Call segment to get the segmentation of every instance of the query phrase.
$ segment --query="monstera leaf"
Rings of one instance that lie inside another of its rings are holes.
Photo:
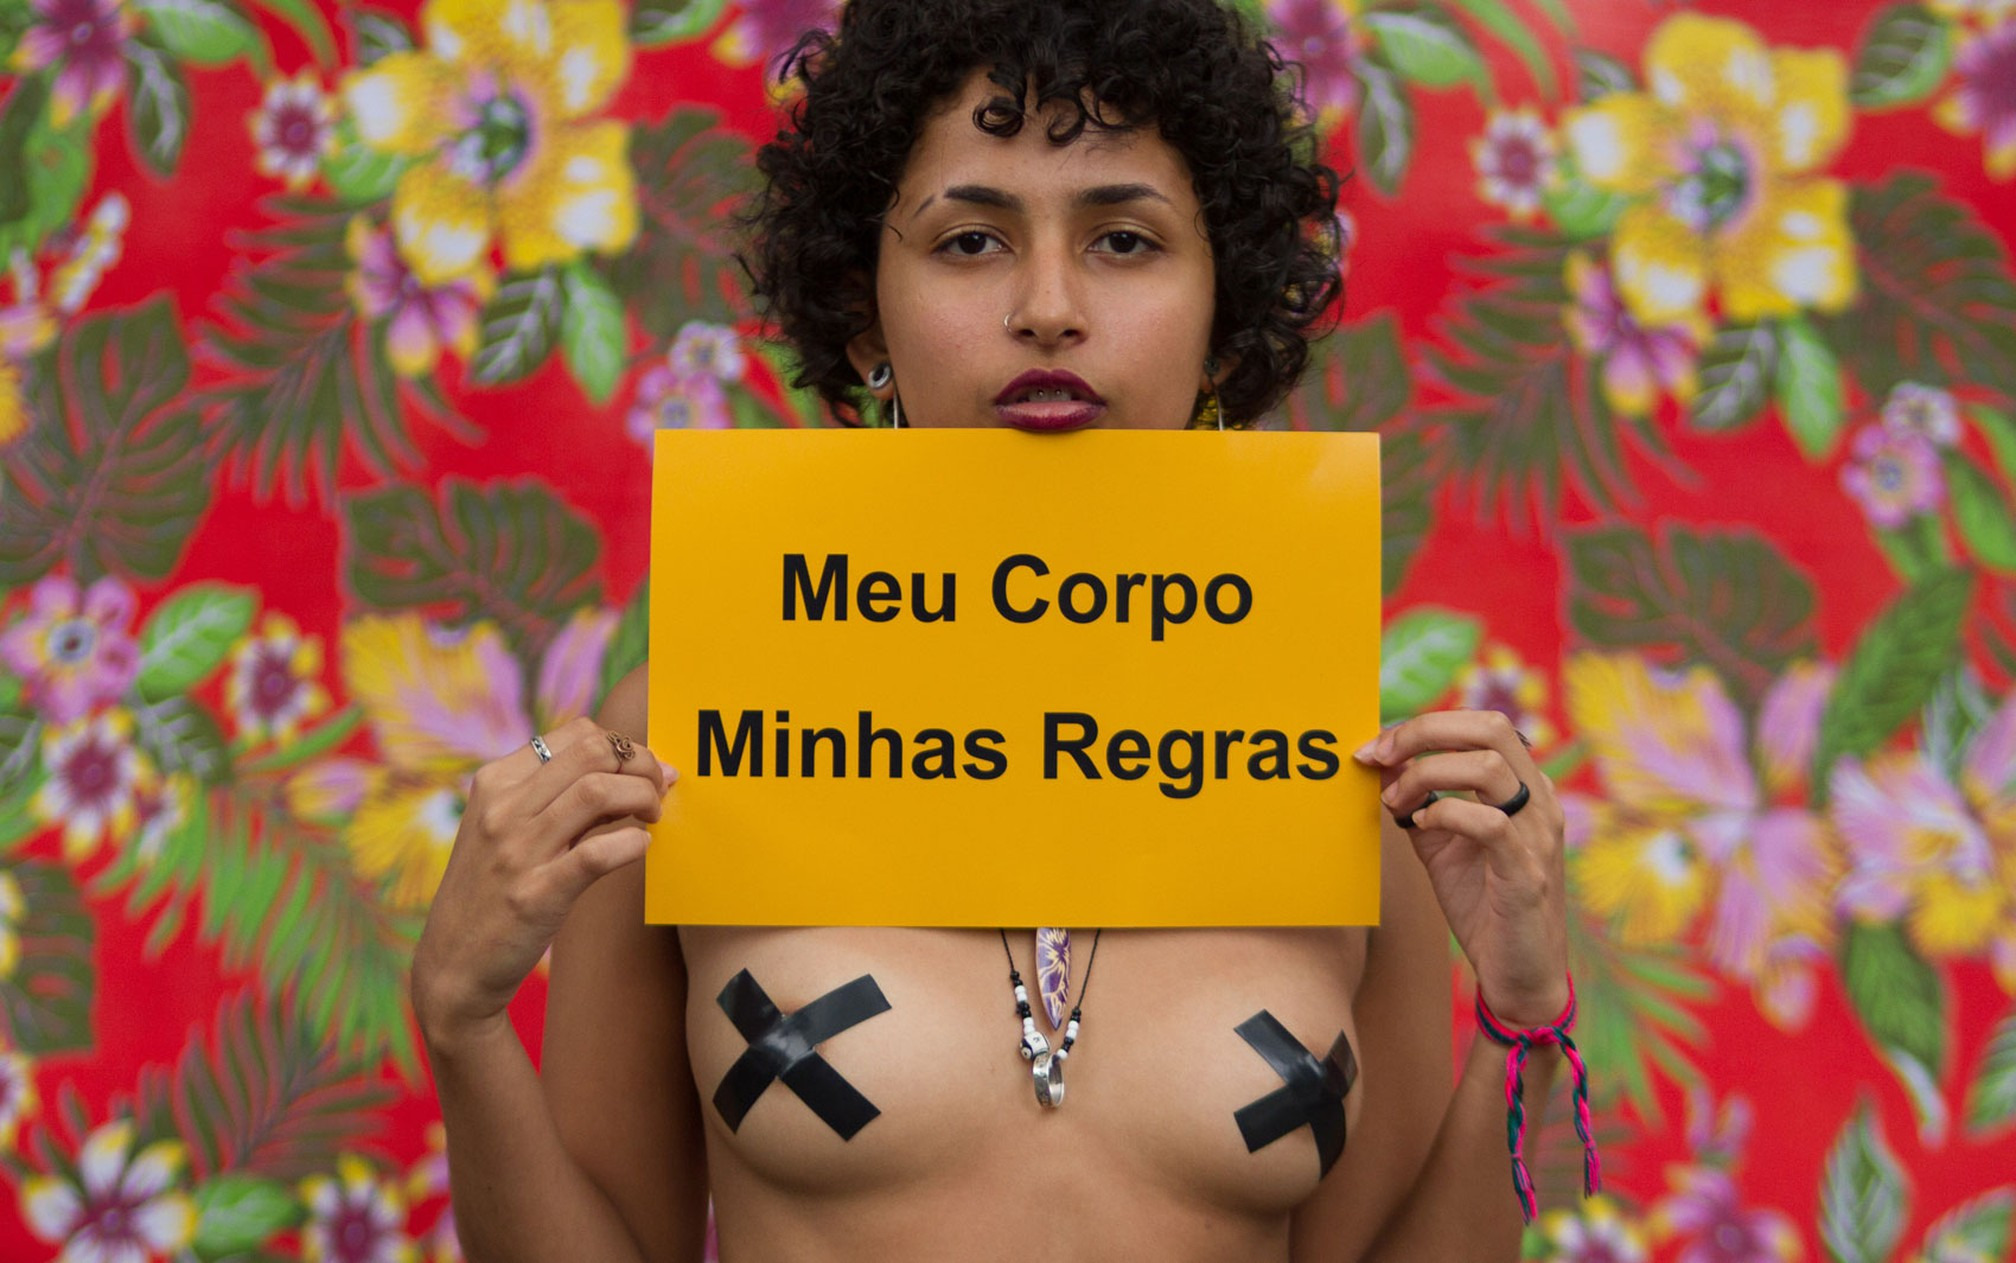
[[[593,524],[540,483],[529,481],[481,486],[452,479],[442,486],[438,500],[415,486],[395,486],[351,497],[344,504],[348,553],[345,575],[361,602],[380,609],[422,609],[433,617],[454,622],[487,619],[500,627],[523,662],[534,662],[568,615],[579,606],[600,603],[601,585],[594,575],[601,545]]]
[[[616,292],[645,329],[667,339],[689,320],[731,323],[747,310],[735,257],[733,211],[753,185],[748,144],[720,126],[712,110],[682,107],[659,123],[636,128],[631,137],[631,160],[637,174],[641,230],[631,253],[612,272]]]
[[[195,415],[181,397],[190,373],[181,330],[167,298],[157,298],[137,308],[86,317],[71,328],[54,354],[38,361],[31,389],[32,432],[4,454],[6,493],[0,496],[0,584],[23,584],[64,563],[81,583],[109,573],[152,582],[171,574],[211,498]]]
[[[1860,257],[1861,295],[1854,308],[1826,322],[1829,342],[1871,395],[1882,397],[1901,382],[1986,386],[2009,398],[2016,397],[2016,290],[2005,249],[1973,208],[1938,194],[1930,177],[1910,172],[1853,192],[1851,224]]]
[[[1566,541],[1570,573],[1569,615],[1576,632],[1592,644],[1608,648],[1663,650],[1677,660],[1706,663],[1752,704],[1790,663],[1815,652],[1814,595],[1811,583],[1765,537],[1745,529],[1696,529],[1673,524],[1656,540],[1632,525],[1595,527],[1571,533]]]
[[[93,947],[95,924],[72,877],[63,866],[30,861],[4,870],[18,884],[25,912],[12,931],[18,939],[20,953],[11,975],[0,979],[0,1029],[10,1045],[37,1057],[92,1048],[91,1012],[96,983]]]

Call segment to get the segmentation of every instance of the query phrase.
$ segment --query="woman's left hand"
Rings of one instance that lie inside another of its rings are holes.
[[[1510,721],[1496,710],[1461,710],[1426,713],[1393,726],[1354,755],[1381,773],[1382,801],[1399,821],[1413,815],[1408,832],[1455,937],[1471,963],[1487,1005],[1507,1024],[1524,1028],[1554,1021],[1568,1001],[1563,812],[1551,783]],[[1514,801],[1523,783],[1530,798],[1511,815],[1496,805]],[[1430,793],[1473,793],[1475,801],[1445,796],[1428,803]]]

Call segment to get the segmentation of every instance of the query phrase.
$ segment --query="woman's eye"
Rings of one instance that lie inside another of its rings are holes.
[[[1118,230],[1108,233],[1101,239],[1105,246],[1107,252],[1123,255],[1146,253],[1153,248],[1152,243],[1142,234],[1126,230]]]
[[[949,240],[940,248],[950,253],[967,256],[975,256],[987,253],[997,244],[991,235],[977,230],[958,234]]]

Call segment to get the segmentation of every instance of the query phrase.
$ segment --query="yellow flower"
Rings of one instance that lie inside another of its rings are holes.
[[[1633,198],[1613,230],[1610,261],[1625,302],[1640,323],[1667,324],[1694,318],[1714,296],[1727,318],[1740,324],[1808,309],[1837,312],[1854,300],[1858,279],[1843,183],[1809,174],[1827,165],[1842,148],[1850,128],[1846,62],[1834,50],[1769,50],[1751,28],[1736,21],[1683,12],[1660,24],[1648,43],[1645,59],[1649,91],[1610,94],[1568,114],[1564,129],[1579,171],[1592,185]]]
[[[17,929],[25,912],[25,900],[18,881],[11,872],[0,871],[0,979],[11,978],[18,964],[20,947]]]
[[[624,7],[615,0],[429,0],[420,13],[426,48],[395,53],[345,77],[341,92],[362,142],[373,150],[417,159],[401,176],[393,192],[391,221],[399,251],[422,285],[434,286],[481,270],[493,239],[500,241],[507,268],[522,272],[569,261],[589,250],[615,253],[631,244],[638,224],[633,175],[627,160],[628,127],[619,121],[587,117],[604,106],[627,74],[631,56]]]
[[[9,446],[22,436],[28,428],[28,416],[26,402],[22,390],[22,376],[19,369],[7,358],[0,356],[0,449]]]

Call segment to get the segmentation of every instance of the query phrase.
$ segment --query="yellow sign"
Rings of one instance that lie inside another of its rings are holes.
[[[1378,781],[1349,756],[1378,729],[1380,500],[1377,436],[1326,434],[835,430],[658,433],[653,492],[649,693],[651,746],[681,772],[647,859],[647,918],[665,924],[1109,926],[1367,924],[1378,920]]]

